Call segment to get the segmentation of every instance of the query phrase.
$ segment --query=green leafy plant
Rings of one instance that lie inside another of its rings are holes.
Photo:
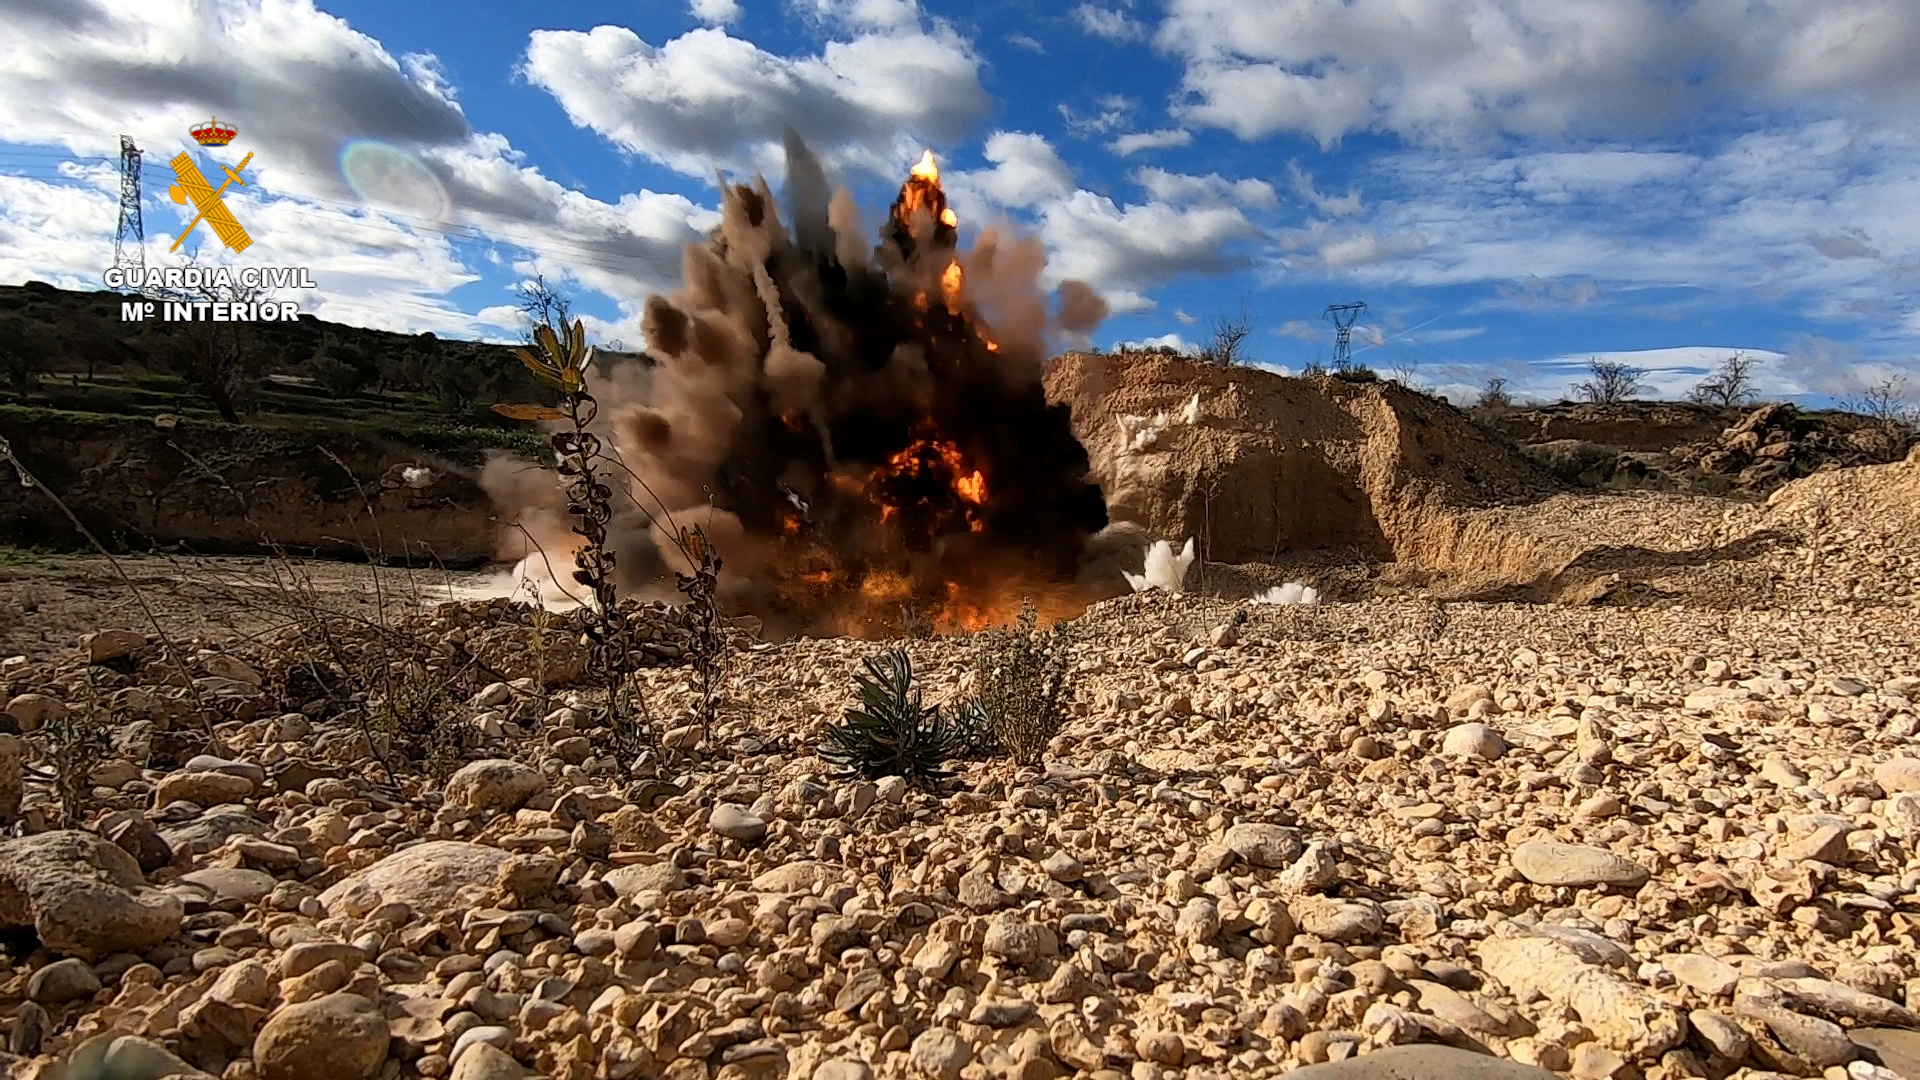
[[[1038,613],[1029,601],[1011,627],[998,627],[979,634],[974,655],[976,685],[974,698],[963,708],[967,728],[976,741],[976,752],[998,750],[1021,764],[1038,764],[1049,742],[1064,727],[1069,686],[1071,634],[1066,623],[1057,623],[1044,632],[1037,629]],[[991,742],[981,742],[990,732]]]
[[[564,422],[567,426],[550,436],[561,476],[569,478],[565,491],[574,532],[588,541],[577,553],[573,579],[591,590],[597,617],[589,620],[587,635],[593,643],[597,670],[604,675],[623,665],[612,651],[625,645],[613,576],[614,554],[608,547],[606,527],[612,516],[612,489],[602,480],[601,440],[587,429],[597,415],[597,403],[586,391],[584,369],[593,350],[586,343],[583,323],[577,321],[558,335],[548,326],[537,327],[532,335],[539,352],[522,348],[515,351],[528,370],[563,395],[560,407],[526,404],[494,405],[495,413],[517,420]]]
[[[996,731],[993,717],[979,697],[973,696],[962,700],[953,707],[953,722],[962,745],[959,757],[971,760],[988,760],[1006,755],[1006,748],[1001,744]]]
[[[865,674],[856,675],[858,706],[847,709],[842,723],[829,727],[820,757],[854,775],[874,779],[896,775],[925,788],[951,775],[940,768],[945,761],[960,756],[965,749],[963,737],[938,705],[925,705],[920,689],[914,685],[910,658],[904,649],[895,649],[880,657],[864,660]]]
[[[615,556],[609,544],[607,527],[613,515],[613,490],[603,477],[615,464],[602,453],[601,439],[588,429],[597,415],[597,402],[587,391],[585,371],[595,351],[587,345],[583,322],[578,320],[557,332],[544,322],[531,331],[535,349],[515,350],[523,365],[545,384],[560,392],[560,406],[494,404],[494,412],[512,419],[563,423],[551,437],[575,533],[586,541],[576,553],[573,580],[589,589],[592,602],[580,608],[581,630],[588,642],[589,676],[608,691],[608,747],[624,769],[631,769],[638,748],[653,746],[653,728],[644,699],[631,684],[638,641],[619,606],[614,574]]]

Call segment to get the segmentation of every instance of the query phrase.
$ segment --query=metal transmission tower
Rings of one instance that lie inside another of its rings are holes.
[[[1324,313],[1335,323],[1336,331],[1334,364],[1337,371],[1346,371],[1351,368],[1350,343],[1353,324],[1366,307],[1364,301],[1345,304],[1329,305]]]
[[[114,249],[114,267],[122,272],[137,274],[143,286],[145,267],[144,230],[141,207],[141,151],[129,136],[121,135],[121,179],[119,217]],[[131,238],[132,250],[128,251],[128,243]]]

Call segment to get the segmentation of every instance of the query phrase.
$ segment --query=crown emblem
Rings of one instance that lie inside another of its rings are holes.
[[[215,147],[228,145],[237,136],[237,130],[233,126],[220,124],[215,117],[205,124],[196,126],[190,129],[191,135],[203,146]]]

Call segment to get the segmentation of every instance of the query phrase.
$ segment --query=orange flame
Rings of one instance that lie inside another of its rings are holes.
[[[948,206],[939,181],[939,170],[933,159],[932,153],[929,149],[913,167],[892,209],[892,217],[900,227],[912,234],[915,214],[924,209],[936,224],[951,229],[957,226],[957,214]]]
[[[966,475],[956,477],[953,485],[956,493],[963,499],[976,505],[984,505],[986,497],[986,482],[981,472],[976,470]]]
[[[985,521],[974,513],[974,508],[986,506],[988,497],[988,485],[983,472],[970,466],[959,448],[948,440],[923,437],[890,457],[886,463],[873,471],[872,480],[878,481],[888,477],[917,477],[929,472],[945,475],[948,488],[964,503],[969,530],[974,533],[984,533]],[[876,499],[881,523],[894,521],[899,508]]]
[[[960,295],[964,279],[964,274],[960,263],[956,260],[951,262],[943,272],[940,281],[940,287],[948,309],[951,314],[959,315],[960,303]]]

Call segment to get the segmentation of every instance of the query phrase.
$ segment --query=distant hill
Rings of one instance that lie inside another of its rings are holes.
[[[506,420],[489,410],[494,402],[551,400],[507,347],[352,327],[307,316],[286,324],[121,322],[119,293],[69,291],[32,283],[0,288],[0,434],[49,490],[64,498],[95,534],[119,550],[262,551],[265,533],[293,552],[476,563],[491,556],[490,506],[475,481],[487,454],[505,452],[534,463],[550,460],[545,436],[533,425]],[[0,543],[72,547],[86,545],[42,493],[18,486],[9,473],[0,485]],[[370,500],[384,524],[376,537],[363,519]],[[394,478],[409,467],[430,481],[395,485]]]
[[[331,401],[335,407],[321,410],[348,419],[422,420],[504,430],[524,430],[491,414],[489,406],[500,401],[548,401],[547,391],[519,364],[512,347],[361,328],[302,315],[296,322],[216,323],[121,322],[119,293],[71,291],[32,281],[24,286],[0,286],[0,401],[115,415],[203,414],[230,422],[315,416],[316,401]],[[630,354],[606,354],[609,361]]]

